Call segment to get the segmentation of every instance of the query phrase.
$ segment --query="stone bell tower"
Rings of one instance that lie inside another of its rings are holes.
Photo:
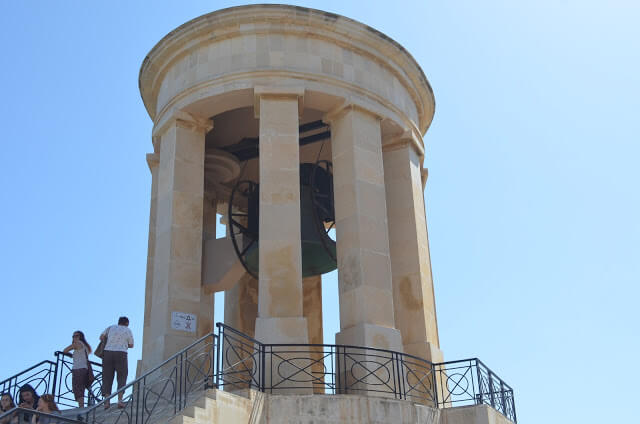
[[[332,269],[338,269],[340,328],[335,344],[373,347],[412,354],[433,362],[441,362],[423,194],[426,175],[423,139],[434,114],[434,96],[422,69],[402,46],[374,29],[348,18],[316,10],[280,5],[257,5],[224,9],[195,19],[170,32],[147,54],[140,72],[140,88],[144,104],[153,122],[153,152],[146,156],[152,178],[142,369],[148,369],[213,329],[213,293],[225,290],[225,322],[261,341],[272,343],[322,343],[321,274]],[[216,239],[215,227],[218,214],[228,226],[228,237]]]

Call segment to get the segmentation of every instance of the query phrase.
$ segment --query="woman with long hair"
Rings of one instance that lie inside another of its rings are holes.
[[[28,383],[21,386],[19,390],[18,401],[18,407],[25,409],[36,409],[38,405],[39,397],[34,388]],[[32,416],[31,414],[23,413],[22,416],[22,421],[27,422],[31,421]]]
[[[60,413],[54,399],[54,396],[50,394],[44,394],[39,398],[38,405],[36,410],[43,413],[48,414],[58,414]],[[38,414],[34,414],[32,420],[32,424],[55,424],[51,417],[46,416],[42,416]]]
[[[72,389],[76,400],[80,408],[84,407],[84,392],[89,386],[89,380],[90,366],[88,356],[88,354],[92,352],[92,348],[88,343],[83,332],[78,330],[73,333],[71,344],[63,350],[64,354],[73,350],[72,359],[73,357],[72,376]]]
[[[13,400],[13,399],[9,393],[3,393],[0,398],[0,415],[5,412],[9,411],[11,409],[15,408],[16,406]]]
[[[0,415],[4,414],[10,410],[15,408],[16,406],[13,399],[9,393],[3,393],[0,397]],[[10,415],[0,420],[0,424],[4,424],[17,423],[17,415],[13,414],[14,415]]]

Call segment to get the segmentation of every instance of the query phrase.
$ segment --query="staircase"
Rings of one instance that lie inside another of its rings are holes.
[[[239,423],[258,424],[262,415],[262,408],[264,397],[264,393],[253,391],[249,391],[247,397],[215,389],[210,389],[205,392],[203,396],[192,405],[186,408],[168,422],[171,424],[198,424]]]

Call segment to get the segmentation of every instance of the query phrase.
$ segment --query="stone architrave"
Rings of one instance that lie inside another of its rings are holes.
[[[404,352],[435,362],[442,362],[443,358],[439,348],[439,341],[426,221],[422,181],[421,150],[413,135],[408,134],[386,143],[383,149],[384,175],[387,197],[386,197],[392,272],[395,324],[402,334]]]
[[[144,367],[148,369],[164,360],[209,331],[210,325],[201,308],[201,271],[203,214],[205,133],[212,127],[211,121],[196,117],[184,112],[176,112],[164,125],[154,130],[154,136],[159,137],[160,157],[158,173],[157,208],[152,293],[152,302],[149,347]],[[180,331],[171,327],[171,312],[194,314],[197,318],[197,332]]]

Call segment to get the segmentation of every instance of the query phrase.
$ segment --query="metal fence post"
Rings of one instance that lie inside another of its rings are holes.
[[[476,401],[477,404],[481,404],[484,403],[483,395],[482,382],[482,375],[480,370],[480,366],[478,360],[476,359],[475,361],[477,377],[478,387],[479,394],[478,395]],[[471,363],[470,366],[472,366]]]
[[[488,370],[489,386],[489,392],[491,405],[495,410],[495,402],[494,395],[493,384],[492,371]]]
[[[504,385],[502,380],[500,380],[500,395],[502,407],[502,411],[505,416],[507,413],[506,403],[505,398],[505,394]]]
[[[258,375],[260,375],[260,379],[259,383],[261,392],[266,392],[266,349],[264,345],[258,345],[258,350],[262,365],[261,373]]]
[[[431,363],[432,375],[432,384],[433,396],[434,408],[439,408],[438,391],[438,377],[437,373],[440,371],[436,368],[436,364]]]
[[[218,333],[216,347],[216,353],[215,381],[215,386],[218,390],[220,387],[220,363],[221,347],[221,343],[220,332],[218,329]]]
[[[394,354],[392,351],[391,355],[392,361],[392,371],[393,373],[394,363],[396,370],[397,378],[394,379],[394,386],[397,386],[397,388],[394,388],[394,394],[396,399],[406,399],[406,394],[403,389],[402,380],[401,360],[399,355],[396,352],[394,361]]]

